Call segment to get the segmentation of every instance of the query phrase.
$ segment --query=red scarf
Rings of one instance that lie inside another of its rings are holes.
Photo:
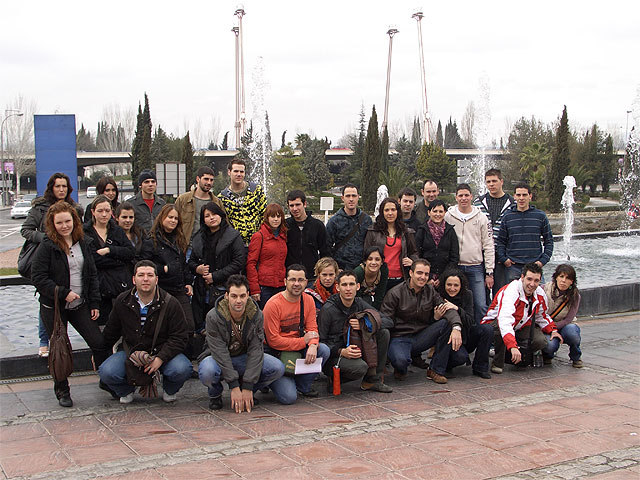
[[[331,291],[327,290],[321,283],[319,277],[314,283],[313,290],[318,294],[320,298],[323,305],[331,295],[337,293],[336,283],[332,286]]]
[[[440,224],[436,224],[431,220],[427,220],[427,224],[436,246],[437,247],[444,233],[445,229],[445,223],[443,220]]]

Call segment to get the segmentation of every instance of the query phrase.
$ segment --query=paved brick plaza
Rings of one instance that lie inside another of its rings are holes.
[[[301,478],[442,479],[556,479],[595,478],[603,480],[640,478],[640,314],[579,321],[582,329],[585,369],[572,369],[564,346],[553,366],[522,371],[510,367],[489,381],[471,376],[470,367],[459,368],[446,386],[425,380],[425,372],[414,369],[405,382],[387,381],[395,388],[392,394],[360,392],[357,384],[346,384],[342,396],[299,401],[294,406],[278,406],[270,395],[258,394],[262,402],[251,414],[231,414],[225,390],[225,410],[210,413],[205,388],[196,380],[188,381],[175,404],[167,405],[160,399],[145,401],[138,397],[131,405],[123,406],[98,389],[96,375],[72,378],[73,409],[58,407],[49,381],[0,384],[0,478],[88,479],[93,478],[178,479],[225,478],[296,479]]]

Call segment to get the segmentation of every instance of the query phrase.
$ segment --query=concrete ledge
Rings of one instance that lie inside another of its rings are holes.
[[[572,234],[571,239],[591,239],[600,238],[615,237],[631,235],[640,235],[640,229],[633,229],[631,230],[622,230],[606,231],[594,232],[576,233]],[[563,241],[563,235],[552,235],[555,243]]]
[[[6,276],[0,276],[0,286],[8,286],[25,285],[29,285],[32,283],[25,278],[19,275],[8,275]]]
[[[611,286],[588,288],[580,290],[581,296],[581,303],[579,309],[579,316],[594,316],[606,314],[634,311],[640,310],[640,282]]]
[[[26,355],[24,356],[8,357],[0,358],[0,380],[33,376],[42,376],[49,375],[48,363],[48,359],[39,357],[38,355]],[[91,359],[91,350],[86,348],[73,351],[74,372],[89,371],[93,370]]]

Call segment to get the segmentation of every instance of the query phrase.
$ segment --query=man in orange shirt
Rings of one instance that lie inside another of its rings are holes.
[[[316,312],[313,297],[303,292],[307,284],[307,277],[305,267],[299,264],[293,264],[287,267],[285,278],[285,291],[279,293],[269,299],[264,308],[265,352],[280,358],[281,352],[299,352],[307,365],[313,363],[320,357],[322,365],[327,361],[330,351],[326,344],[320,343],[316,318]],[[277,399],[281,404],[293,404],[297,398],[297,392],[307,397],[318,397],[318,392],[311,386],[318,373],[311,373],[292,376],[284,376],[269,385]]]

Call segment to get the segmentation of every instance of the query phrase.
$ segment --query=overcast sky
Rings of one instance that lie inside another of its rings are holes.
[[[389,116],[391,129],[408,123],[421,109],[417,26],[411,16],[417,7],[424,7],[423,32],[429,108],[435,124],[452,116],[459,124],[468,101],[477,100],[479,80],[485,74],[490,86],[491,137],[505,136],[506,125],[522,116],[535,116],[544,121],[555,121],[566,103],[571,126],[588,126],[594,123],[623,135],[640,80],[640,3],[620,0],[598,1],[475,2],[344,1],[326,0],[322,2],[286,1],[245,1],[244,31],[247,116],[252,117],[253,74],[259,57],[264,61],[265,106],[269,114],[274,147],[278,147],[284,129],[290,142],[296,133],[307,132],[336,142],[355,126],[362,103],[368,119],[374,103],[381,118],[383,113],[388,47],[387,29],[391,23],[401,31],[394,37]],[[75,113],[77,124],[95,130],[106,106],[116,104],[123,109],[136,108],[145,91],[149,95],[153,125],[182,136],[188,127],[205,137],[212,124],[219,124],[219,141],[227,129],[233,146],[234,102],[234,12],[239,2],[223,1],[69,1],[57,2],[24,0],[2,3],[0,38],[0,105],[6,105],[20,94],[37,102],[39,113]]]

